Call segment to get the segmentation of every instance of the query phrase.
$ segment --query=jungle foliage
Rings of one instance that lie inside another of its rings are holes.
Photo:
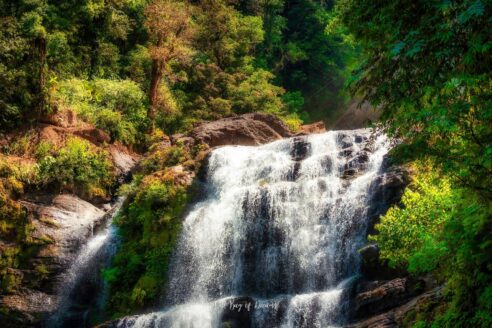
[[[395,151],[395,156],[404,161],[419,160],[414,181],[403,197],[401,208],[393,208],[383,218],[378,227],[379,235],[372,237],[382,246],[382,255],[396,265],[405,265],[413,273],[431,272],[446,284],[447,306],[417,322],[418,327],[489,327],[492,323],[492,260],[491,256],[492,234],[491,188],[492,178],[492,33],[492,2],[487,0],[441,1],[374,1],[342,0],[337,3],[338,19],[362,49],[363,61],[351,79],[351,90],[382,109],[383,115],[383,126],[389,134],[403,141]]]
[[[167,167],[186,163],[190,156],[179,147],[153,150],[152,144],[163,139],[163,133],[184,132],[197,122],[250,112],[267,112],[280,117],[295,131],[303,120],[323,119],[336,112],[345,99],[339,95],[347,68],[356,50],[337,32],[325,30],[332,17],[333,5],[332,1],[252,0],[84,0],[80,1],[20,0],[0,2],[0,130],[2,159],[0,166],[0,274],[3,291],[13,293],[23,283],[14,270],[25,269],[23,262],[29,255],[32,228],[25,209],[19,203],[25,193],[33,191],[70,192],[87,199],[107,199],[115,182],[114,172],[105,144],[97,145],[75,136],[71,126],[53,130],[51,135],[41,137],[40,123],[50,122],[51,115],[68,111],[76,112],[75,122],[84,128],[89,124],[105,131],[113,142],[117,141],[136,151],[149,151],[149,156],[142,164],[142,176],[136,178],[123,211],[116,222],[122,237],[121,251],[116,255],[113,267],[104,273],[111,287],[109,310],[112,315],[141,309],[150,303],[163,283],[165,268],[159,268],[158,263],[167,263],[171,248],[179,228],[178,217],[186,198],[186,191],[177,184]]]
[[[189,154],[179,146],[174,146],[161,151],[154,149],[151,159],[143,163],[145,175],[140,174],[129,184],[123,186],[119,192],[127,198],[123,208],[114,220],[121,238],[121,242],[110,267],[104,270],[103,276],[109,287],[109,296],[107,309],[113,318],[133,313],[157,304],[161,298],[166,286],[170,259],[179,234],[181,230],[182,215],[189,198],[188,184],[182,182],[183,177],[181,173],[174,171],[170,166],[178,164],[185,164],[189,159]]]
[[[1,2],[0,7],[0,45],[3,50],[0,57],[0,130],[6,131],[29,122],[34,123],[48,114],[65,109],[75,109],[85,119],[108,132],[115,139],[131,145],[144,143],[143,134],[154,126],[168,133],[189,128],[193,122],[253,111],[269,112],[289,120],[309,119],[308,111],[315,119],[325,118],[339,108],[344,99],[338,96],[346,67],[355,51],[337,34],[324,31],[332,16],[333,3],[324,1],[256,0],[233,1],[227,0],[183,1],[177,0],[96,1],[92,0],[76,1],[25,0]],[[120,94],[117,103],[105,101],[105,94]]]

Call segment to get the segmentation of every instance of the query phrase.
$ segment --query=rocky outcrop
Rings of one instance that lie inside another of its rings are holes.
[[[420,299],[422,293],[436,286],[423,279],[411,278],[404,269],[390,267],[387,261],[381,259],[378,244],[369,244],[359,250],[361,258],[361,265],[360,269],[361,277],[354,287],[355,292],[351,300],[351,308],[350,320],[354,324],[349,327],[357,328],[369,328],[400,327],[398,321],[402,319],[405,311],[410,311],[410,306],[405,308],[404,304]],[[399,203],[404,191],[410,180],[407,168],[394,163],[389,155],[384,158],[381,172],[371,185],[368,213],[367,234],[376,234],[375,226],[379,221],[380,217],[392,206]],[[370,141],[366,143],[366,149],[347,163],[344,174],[348,180],[358,175],[358,171],[367,164],[366,153],[372,153],[372,145]],[[339,142],[342,146],[342,153],[346,156],[352,156],[352,145],[349,138],[345,138],[341,134]],[[400,306],[402,310],[397,310]]]
[[[428,311],[442,302],[442,288],[432,276],[413,277],[402,269],[390,268],[386,262],[379,259],[379,251],[376,245],[371,244],[360,250],[362,261],[361,269],[362,277],[355,285],[355,291],[351,303],[351,324],[348,328],[387,328],[410,327],[414,324],[413,316],[417,313]]]
[[[52,190],[35,190],[31,188],[16,201],[26,210],[29,230],[26,234],[30,246],[22,253],[22,265],[17,269],[9,269],[9,276],[14,277],[20,281],[17,288],[5,295],[0,295],[0,327],[24,327],[39,326],[46,315],[54,310],[58,302],[60,282],[73,260],[87,240],[104,223],[111,213],[112,205],[106,197],[100,199],[94,197],[83,200],[78,195],[65,193],[61,194]],[[76,136],[87,140],[97,149],[103,149],[107,151],[115,169],[114,174],[122,179],[132,170],[140,157],[119,143],[110,143],[110,137],[105,132],[77,119],[76,114],[68,110],[42,119],[42,122],[29,131],[30,144],[25,154],[17,160],[34,163],[33,155],[38,144],[43,141],[50,142],[54,147],[62,146],[69,137]],[[0,148],[26,135],[26,130],[10,133],[0,143]],[[3,243],[0,239],[0,253]]]
[[[355,297],[354,307],[353,309],[355,318],[365,318],[385,311],[400,305],[407,301],[412,297],[419,294],[424,289],[424,282],[410,279],[411,278],[398,278],[388,281],[373,281],[364,283],[359,286],[360,290]]]
[[[18,293],[4,296],[0,301],[0,305],[7,314],[2,322],[4,327],[21,327],[39,324],[45,315],[53,310],[57,303],[58,292],[57,287],[61,279],[61,273],[67,269],[82,244],[92,235],[95,228],[104,218],[105,212],[91,204],[73,195],[64,194],[55,196],[49,195],[40,195],[32,196],[28,199],[21,201],[22,205],[29,211],[29,219],[32,225],[32,238],[39,240],[42,244],[29,259],[29,267],[45,269],[47,276],[40,286],[31,286],[24,284]],[[28,282],[30,276],[37,274],[36,270],[18,270],[18,274]]]
[[[377,244],[369,244],[360,249],[359,251],[361,258],[361,273],[365,279],[378,281],[385,280],[390,280],[399,277],[405,277],[409,275],[405,270],[398,268],[391,268],[387,262],[380,259],[379,254],[379,248]]]
[[[396,165],[392,164],[389,158],[387,157],[383,166],[384,168],[384,173],[378,176],[378,177],[371,187],[372,191],[371,194],[372,196],[370,202],[371,205],[368,211],[368,234],[375,234],[374,226],[378,221],[380,216],[385,213],[389,208],[391,206],[399,202],[403,194],[405,188],[410,181],[408,170],[403,166]]]
[[[136,154],[129,152],[127,148],[117,143],[108,146],[108,151],[111,157],[117,176],[124,177],[129,174],[131,170],[135,167],[141,157]]]
[[[402,305],[398,301],[394,308],[381,314],[373,316],[364,320],[348,325],[347,328],[395,328],[411,326],[412,321],[415,314],[432,308],[437,306],[442,302],[443,296],[442,287],[437,287],[411,299]]]
[[[211,122],[202,123],[197,126],[187,135],[175,135],[171,138],[174,145],[179,142],[186,145],[202,143],[212,147],[227,145],[259,145],[287,137],[293,136],[288,127],[280,120],[273,115],[258,113],[251,113],[238,116],[226,118]]]
[[[323,121],[320,121],[309,124],[306,124],[301,126],[297,134],[300,135],[314,134],[318,133],[322,133],[326,132],[326,129],[325,124]]]
[[[92,234],[94,229],[104,217],[105,212],[88,202],[81,199],[74,195],[64,194],[53,196],[49,195],[45,196],[35,196],[28,200],[21,201],[24,207],[28,209],[31,216],[32,221],[35,226],[35,237],[48,236],[52,241],[50,245],[41,249],[38,256],[46,259],[50,259],[50,265],[55,272],[63,270],[82,243]]]

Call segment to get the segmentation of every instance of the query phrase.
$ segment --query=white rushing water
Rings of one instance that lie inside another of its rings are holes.
[[[357,251],[364,243],[371,184],[377,179],[389,143],[384,135],[372,135],[370,130],[361,130],[332,132],[282,140],[258,147],[229,146],[213,150],[208,165],[206,195],[205,200],[195,205],[184,221],[182,233],[172,265],[167,296],[169,305],[164,311],[122,319],[117,323],[117,327],[187,327],[191,328],[222,327],[313,327],[324,328],[341,326],[346,318],[347,288],[351,278],[358,273],[359,260]]]
[[[51,328],[66,327],[86,327],[89,321],[87,317],[90,311],[102,311],[106,289],[105,283],[101,278],[101,270],[105,268],[109,263],[116,249],[117,241],[116,229],[112,224],[112,220],[124,203],[124,197],[120,197],[112,207],[111,211],[107,213],[108,217],[99,231],[95,232],[82,247],[71,263],[67,271],[63,275],[62,280],[59,286],[59,298],[57,310],[48,319],[46,325]]]

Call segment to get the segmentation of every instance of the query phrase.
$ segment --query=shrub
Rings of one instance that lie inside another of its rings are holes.
[[[166,169],[136,180],[127,191],[131,193],[126,204],[115,220],[122,242],[113,260],[112,267],[104,270],[104,277],[110,285],[110,293],[109,308],[114,317],[135,312],[151,305],[160,290],[158,287],[165,285],[169,261],[181,227],[180,218],[188,197],[186,187],[180,184],[178,175],[170,169]]]
[[[172,146],[161,149],[154,150],[153,151],[151,147],[151,154],[142,162],[142,166],[145,172],[153,172],[165,167],[174,166],[184,162],[190,158],[189,154],[181,147],[177,145]]]
[[[53,101],[61,107],[68,107],[72,109],[84,120],[109,133],[113,140],[118,140],[128,145],[132,145],[143,141],[141,134],[146,131],[147,124],[146,111],[146,98],[144,93],[135,82],[128,80],[119,80],[97,79],[90,81],[75,79],[70,79],[58,83],[53,94]]]
[[[26,212],[20,203],[15,200],[24,192],[24,185],[22,181],[24,169],[19,165],[8,162],[0,156],[0,239],[5,242],[0,245],[0,292],[8,293],[15,292],[22,280],[22,278],[15,269],[19,267],[23,253],[24,246],[27,246],[30,237],[31,227]]]
[[[39,161],[39,175],[41,180],[41,184],[47,186],[51,185],[63,189],[72,190],[88,196],[92,196],[90,191],[95,188],[108,189],[112,183],[112,165],[108,158],[108,154],[104,151],[93,148],[90,143],[77,137],[73,137],[67,140],[66,145],[59,149],[56,155],[52,156],[50,155],[43,158]]]
[[[96,123],[97,127],[102,129],[108,132],[113,139],[118,140],[127,145],[131,145],[136,143],[138,133],[134,125],[128,121],[125,120],[120,112],[113,111],[106,108],[102,108],[97,114]]]
[[[420,170],[404,193],[401,201],[403,206],[395,206],[389,209],[381,219],[380,223],[376,225],[377,235],[370,236],[370,240],[377,242],[381,250],[381,257],[388,260],[391,266],[408,266],[413,271],[430,271],[436,266],[445,249],[441,243],[436,240],[436,236],[455,213],[454,207],[459,196],[451,187],[449,180],[441,177],[435,172],[425,170],[425,165],[417,164]],[[435,256],[425,259],[425,255],[435,252]]]
[[[280,117],[282,121],[286,124],[291,131],[296,132],[300,129],[302,122],[302,121],[298,116],[298,115],[294,113],[295,114],[290,114],[286,116]]]
[[[411,273],[418,274],[430,272],[441,282],[446,282],[446,303],[424,314],[418,313],[416,318],[424,316],[428,319],[417,323],[423,327],[490,327],[492,320],[491,312],[492,308],[492,274],[490,266],[492,262],[492,232],[490,223],[491,203],[485,198],[479,196],[467,189],[453,185],[452,180],[435,169],[435,163],[428,165],[419,161],[414,167],[416,174],[410,186],[406,189],[402,199],[402,205],[391,208],[376,227],[378,234],[369,238],[379,243],[382,258],[387,259],[394,265],[406,266]]]
[[[50,154],[53,149],[54,148],[52,143],[48,141],[44,140],[41,140],[36,147],[34,154],[37,159],[40,159]]]
[[[23,156],[30,153],[31,150],[34,143],[33,141],[35,137],[35,133],[31,131],[20,136],[14,140],[7,146],[6,147],[5,152],[9,154],[19,156]]]

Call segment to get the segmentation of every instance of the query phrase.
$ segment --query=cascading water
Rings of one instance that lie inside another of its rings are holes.
[[[314,327],[324,328],[343,325],[346,318],[347,290],[351,278],[358,273],[358,251],[365,239],[371,185],[378,176],[388,145],[386,137],[365,130],[341,131],[282,140],[260,147],[229,146],[214,150],[209,158],[206,189],[206,199],[195,205],[184,221],[182,233],[172,265],[171,278],[167,293],[169,306],[163,311],[123,319],[115,324],[119,327]]]
[[[93,234],[93,235],[81,249],[67,271],[64,275],[60,287],[59,299],[57,311],[47,319],[46,326],[50,328],[68,327],[72,328],[79,327],[88,327],[90,319],[88,316],[101,315],[103,308],[105,292],[105,284],[100,275],[102,269],[107,267],[116,249],[117,239],[116,230],[112,224],[112,220],[122,206],[124,201],[124,197],[120,197],[113,206],[110,212],[106,216],[103,228]]]

